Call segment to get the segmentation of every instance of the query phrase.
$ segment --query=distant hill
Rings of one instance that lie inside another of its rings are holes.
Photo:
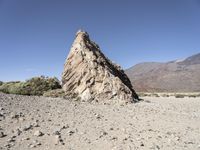
[[[165,63],[151,62],[141,63],[134,66],[130,68],[125,71],[132,83],[134,88],[137,92],[200,92],[200,53],[195,55],[194,55],[183,60],[178,60],[172,61]]]

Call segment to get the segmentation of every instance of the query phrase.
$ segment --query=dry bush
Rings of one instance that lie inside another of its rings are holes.
[[[196,97],[200,97],[200,94],[197,94]]]
[[[169,97],[171,95],[167,94],[161,94],[161,97]]]
[[[152,93],[151,96],[152,97],[161,97],[156,93]]]
[[[139,97],[145,97],[149,95],[146,93],[137,93]]]
[[[192,98],[196,98],[198,96],[194,94],[195,95],[188,95],[188,97]]]
[[[0,86],[0,90],[1,92],[9,94],[10,93],[15,94],[19,92],[20,90],[20,88],[19,88],[21,84],[21,82],[19,81],[13,81],[4,83]]]
[[[43,96],[47,97],[51,97],[55,98],[59,97],[63,98],[65,95],[64,91],[61,89],[54,89],[56,90],[51,90],[44,92]]]
[[[178,98],[184,98],[186,96],[183,94],[175,94],[175,97]]]
[[[43,95],[43,93],[49,90],[51,90],[61,88],[61,87],[60,83],[58,79],[54,77],[55,78],[50,78],[42,76],[40,77],[35,77],[28,80],[24,82],[16,81],[18,82],[9,82],[3,83],[0,87],[0,91],[6,93],[11,94],[28,95],[39,95],[37,96]]]

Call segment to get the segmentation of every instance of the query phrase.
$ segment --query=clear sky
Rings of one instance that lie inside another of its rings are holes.
[[[15,80],[24,80],[38,75],[55,76],[60,78],[63,69],[63,65],[75,36],[76,31],[80,28],[84,29],[89,33],[92,40],[98,43],[103,52],[112,60],[120,65],[124,68],[128,68],[140,62],[155,61],[163,62],[186,57],[200,52],[200,0],[0,0],[0,80],[6,81]]]

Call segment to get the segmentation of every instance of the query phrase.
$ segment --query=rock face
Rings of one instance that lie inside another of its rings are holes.
[[[124,72],[119,66],[113,63],[107,58],[104,55],[97,44],[90,40],[89,36],[86,32],[78,31],[75,39],[65,63],[64,67],[64,71],[62,75],[62,87],[66,94],[71,96],[74,95],[79,97],[83,101],[92,101],[94,100],[99,102],[108,103],[112,102],[116,103],[121,102],[133,102],[138,101],[138,97],[134,90],[133,91],[132,85],[126,74]]]

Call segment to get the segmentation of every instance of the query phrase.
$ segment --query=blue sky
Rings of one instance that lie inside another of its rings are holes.
[[[140,62],[155,61],[163,62],[186,57],[200,52],[200,0],[97,0],[34,0],[0,0],[0,80],[6,81],[17,80],[24,80],[38,75],[55,76],[60,78],[63,69],[63,65],[75,36],[76,31],[80,28],[84,29],[89,33],[92,40],[99,44],[101,49],[110,59],[119,64],[124,68],[128,68]]]

